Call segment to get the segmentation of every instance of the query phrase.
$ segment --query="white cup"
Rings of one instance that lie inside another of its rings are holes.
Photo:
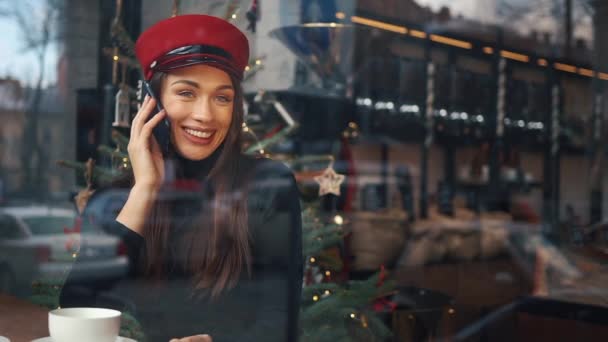
[[[99,308],[64,308],[49,311],[49,329],[50,335],[54,342],[80,342],[84,341],[93,342],[115,342],[119,333],[121,317],[121,312],[115,310]]]

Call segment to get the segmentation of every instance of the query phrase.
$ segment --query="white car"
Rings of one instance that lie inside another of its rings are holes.
[[[30,295],[33,281],[50,280],[63,282],[73,267],[76,252],[79,256],[78,269],[74,269],[72,276],[84,281],[119,278],[127,274],[128,268],[128,261],[125,247],[119,238],[106,234],[101,231],[87,231],[80,233],[74,231],[76,216],[73,210],[40,206],[0,207],[0,293],[10,293],[21,296]]]

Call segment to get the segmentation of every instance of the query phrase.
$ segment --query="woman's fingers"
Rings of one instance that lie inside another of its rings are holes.
[[[137,113],[136,114],[133,118],[131,125],[131,136],[133,136],[134,130],[134,128],[138,121],[140,116],[140,114],[142,111],[146,106],[149,101],[150,98],[149,95],[146,95]]]
[[[141,129],[146,122],[151,113],[155,109],[156,103],[156,99],[152,98],[147,95],[145,100],[140,109],[134,118],[131,127],[131,136],[136,135],[141,131]]]
[[[165,116],[165,110],[163,110],[153,116],[150,120],[145,123],[140,131],[140,137],[144,139],[146,139],[151,136],[153,129],[162,121]]]

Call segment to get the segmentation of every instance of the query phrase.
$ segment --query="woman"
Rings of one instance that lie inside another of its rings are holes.
[[[302,273],[301,228],[299,197],[293,175],[282,163],[244,156],[240,150],[243,119],[243,96],[240,83],[248,58],[248,41],[236,27],[218,18],[202,15],[184,15],[161,21],[144,32],[136,42],[136,53],[153,91],[160,99],[147,96],[133,121],[128,149],[133,173],[128,185],[128,196],[117,217],[102,228],[123,240],[130,263],[129,276],[118,281],[83,280],[73,270],[61,291],[61,306],[106,306],[134,312],[150,341],[235,341],[296,341]],[[158,143],[153,131],[167,128],[170,139],[168,147]],[[93,208],[107,192],[96,191],[88,206]],[[165,109],[154,114],[159,99]]]

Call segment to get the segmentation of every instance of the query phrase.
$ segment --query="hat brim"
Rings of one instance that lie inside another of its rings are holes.
[[[196,65],[203,64],[211,66],[222,70],[233,76],[239,80],[242,80],[242,75],[236,71],[234,67],[227,61],[214,55],[200,54],[199,55],[183,56],[178,56],[165,61],[163,63],[159,64],[153,68],[152,72],[161,72],[168,73],[174,70]]]

